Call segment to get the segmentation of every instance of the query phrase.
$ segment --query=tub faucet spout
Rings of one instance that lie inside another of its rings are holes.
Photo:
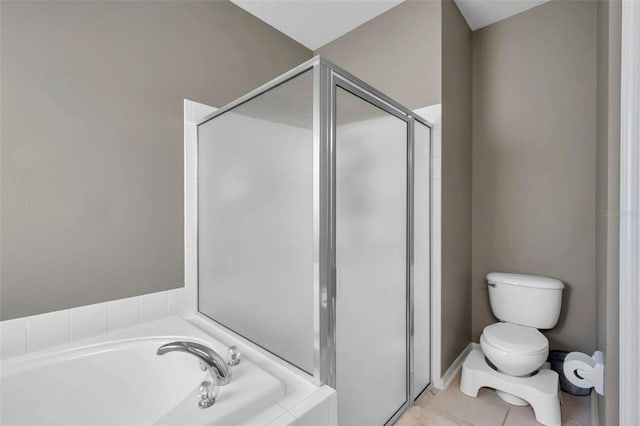
[[[188,353],[198,358],[207,368],[211,376],[214,386],[222,386],[228,384],[231,379],[231,372],[226,363],[220,355],[212,349],[199,343],[188,341],[176,341],[161,346],[157,351],[157,355],[163,355],[169,352],[176,351]]]

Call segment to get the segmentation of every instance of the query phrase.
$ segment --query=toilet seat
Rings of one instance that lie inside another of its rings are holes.
[[[497,323],[485,327],[482,334],[486,343],[498,350],[504,352],[521,355],[532,355],[548,352],[548,341],[544,335],[534,328],[519,325],[510,323]]]

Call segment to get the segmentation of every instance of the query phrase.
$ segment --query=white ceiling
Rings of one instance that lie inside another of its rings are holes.
[[[235,4],[310,49],[315,50],[351,31],[357,27],[403,2],[405,0],[230,0]],[[549,0],[454,0],[473,31],[537,6]],[[437,0],[417,0],[421,1],[439,1]]]
[[[471,29],[474,30],[484,27],[542,4],[550,0],[455,0],[455,1]]]
[[[314,50],[349,32],[357,27],[403,2],[405,0],[230,0],[235,4],[310,49]]]

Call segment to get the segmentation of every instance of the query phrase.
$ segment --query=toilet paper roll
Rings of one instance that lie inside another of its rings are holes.
[[[589,388],[594,387],[598,393],[602,394],[603,390],[603,381],[604,365],[602,362],[602,357],[600,352],[596,352],[593,357],[580,352],[571,352],[566,356],[563,367],[564,374],[570,382],[577,386],[584,388]]]

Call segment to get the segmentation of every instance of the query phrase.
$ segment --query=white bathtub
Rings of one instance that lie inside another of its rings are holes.
[[[208,378],[208,373],[200,371],[198,359],[186,353],[173,352],[160,356],[156,355],[157,348],[163,344],[177,340],[195,341],[210,346],[226,359],[227,347],[185,320],[174,317],[50,349],[2,360],[0,383],[0,425],[135,425],[167,424],[184,425],[231,425],[246,421],[256,414],[275,404],[285,396],[285,384],[245,358],[238,366],[231,368],[232,378],[230,383],[222,387],[219,398],[211,408],[199,409],[197,393],[200,383]]]

